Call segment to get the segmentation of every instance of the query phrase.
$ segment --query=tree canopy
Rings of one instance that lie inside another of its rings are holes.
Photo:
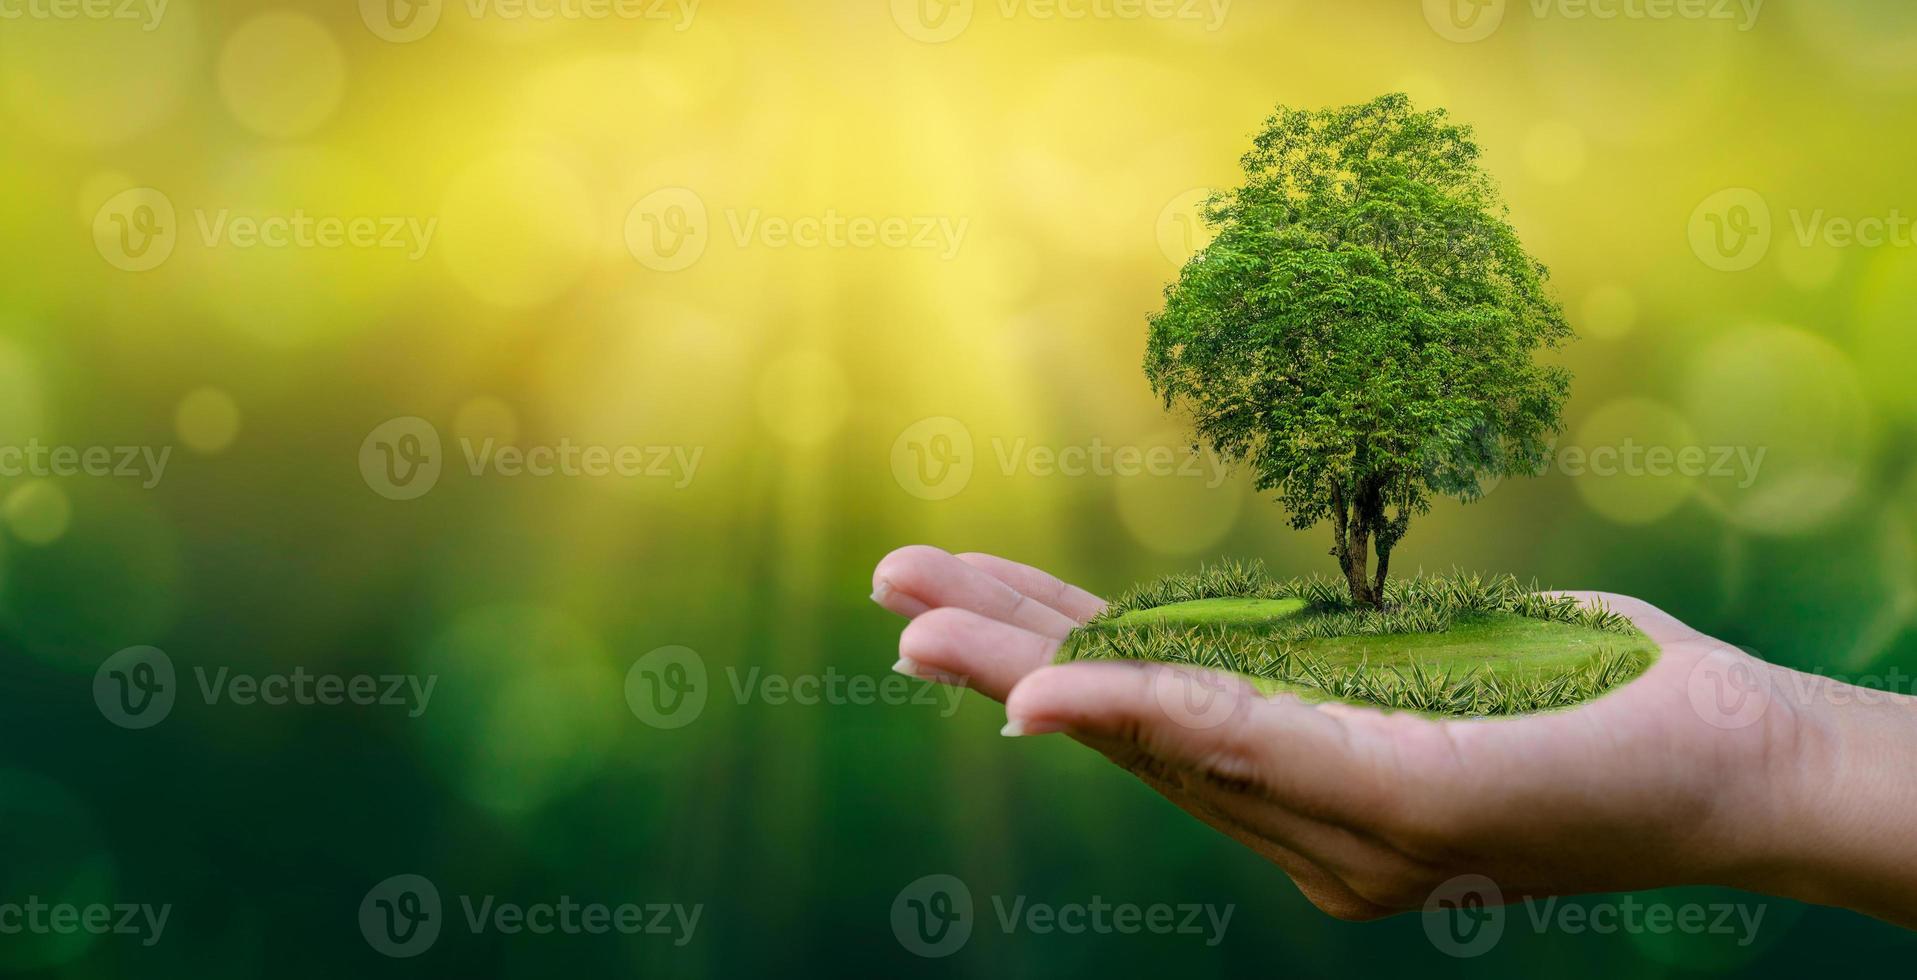
[[[1216,238],[1185,265],[1150,324],[1145,373],[1168,407],[1189,411],[1197,440],[1255,472],[1258,489],[1274,491],[1299,530],[1330,520],[1354,603],[1380,604],[1392,550],[1435,495],[1475,501],[1491,478],[1539,473],[1547,460],[1569,385],[1568,371],[1541,363],[1538,355],[1573,338],[1562,311],[1547,291],[1548,271],[1524,251],[1493,181],[1482,169],[1472,129],[1450,121],[1443,110],[1419,111],[1400,93],[1361,105],[1325,110],[1277,109],[1242,160],[1244,184],[1209,198],[1202,213]],[[1378,558],[1375,579],[1366,573],[1371,549]]]

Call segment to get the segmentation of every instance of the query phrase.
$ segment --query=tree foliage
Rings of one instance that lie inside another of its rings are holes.
[[[1444,110],[1419,111],[1400,93],[1361,105],[1330,110],[1277,109],[1243,158],[1243,186],[1211,197],[1203,213],[1216,238],[1184,267],[1151,321],[1145,372],[1167,406],[1189,411],[1198,441],[1255,471],[1258,489],[1274,491],[1300,530],[1329,520],[1353,602],[1380,604],[1392,551],[1434,495],[1475,500],[1493,477],[1536,474],[1546,462],[1569,384],[1569,372],[1540,362],[1539,354],[1571,340],[1571,329],[1547,289],[1548,271],[1523,250],[1469,127],[1450,122]],[[1370,550],[1378,557],[1375,578],[1366,574]]]

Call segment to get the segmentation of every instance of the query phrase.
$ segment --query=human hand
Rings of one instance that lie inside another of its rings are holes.
[[[997,557],[913,546],[886,555],[874,572],[874,600],[911,620],[901,636],[898,671],[960,683],[1007,704],[1006,735],[1065,734],[1103,753],[1179,806],[1280,866],[1315,906],[1342,919],[1364,920],[1422,907],[1440,886],[1462,875],[1481,875],[1496,883],[1503,900],[1693,884],[1723,884],[1858,909],[1907,926],[1917,926],[1917,838],[1906,821],[1917,787],[1892,762],[1917,747],[1917,698],[1837,696],[1861,690],[1771,665],[1692,629],[1640,599],[1600,593],[1573,593],[1628,617],[1663,647],[1660,659],[1636,681],[1574,710],[1515,718],[1450,721],[1262,693],[1237,676],[1147,663],[1091,662],[1052,665],[1062,639],[1105,606],[1102,599],[1039,570]]]

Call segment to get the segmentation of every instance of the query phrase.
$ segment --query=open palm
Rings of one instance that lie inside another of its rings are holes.
[[[1692,629],[1639,599],[1578,592],[1628,617],[1663,647],[1660,660],[1636,682],[1572,711],[1510,719],[1443,720],[1261,693],[1236,676],[1156,664],[1092,662],[1052,665],[1067,632],[1104,608],[1103,600],[1042,571],[994,556],[913,546],[886,555],[874,572],[875,600],[912,620],[900,637],[900,671],[949,679],[1007,704],[1007,735],[1064,733],[1104,754],[1181,807],[1280,866],[1318,908],[1343,919],[1369,919],[1424,906],[1440,889],[1464,876],[1491,882],[1494,900],[1699,883],[1736,883],[1762,877],[1769,829],[1790,817],[1776,811],[1799,794],[1778,791],[1777,778],[1799,778],[1818,742],[1814,726],[1768,679],[1777,669]]]

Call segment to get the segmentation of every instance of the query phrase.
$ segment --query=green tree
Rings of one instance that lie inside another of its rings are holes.
[[[1536,474],[1544,467],[1569,387],[1569,372],[1540,362],[1540,355],[1574,337],[1559,307],[1547,292],[1548,271],[1524,251],[1495,185],[1481,166],[1472,129],[1449,121],[1444,110],[1418,112],[1401,93],[1362,105],[1318,111],[1278,108],[1243,159],[1244,184],[1208,199],[1203,213],[1216,238],[1184,267],[1151,321],[1145,371],[1167,407],[1188,410],[1199,442],[1255,471],[1257,488],[1274,491],[1299,530],[1330,520],[1338,559],[1355,604],[1380,606],[1392,551],[1434,494],[1475,501],[1491,478]]]

